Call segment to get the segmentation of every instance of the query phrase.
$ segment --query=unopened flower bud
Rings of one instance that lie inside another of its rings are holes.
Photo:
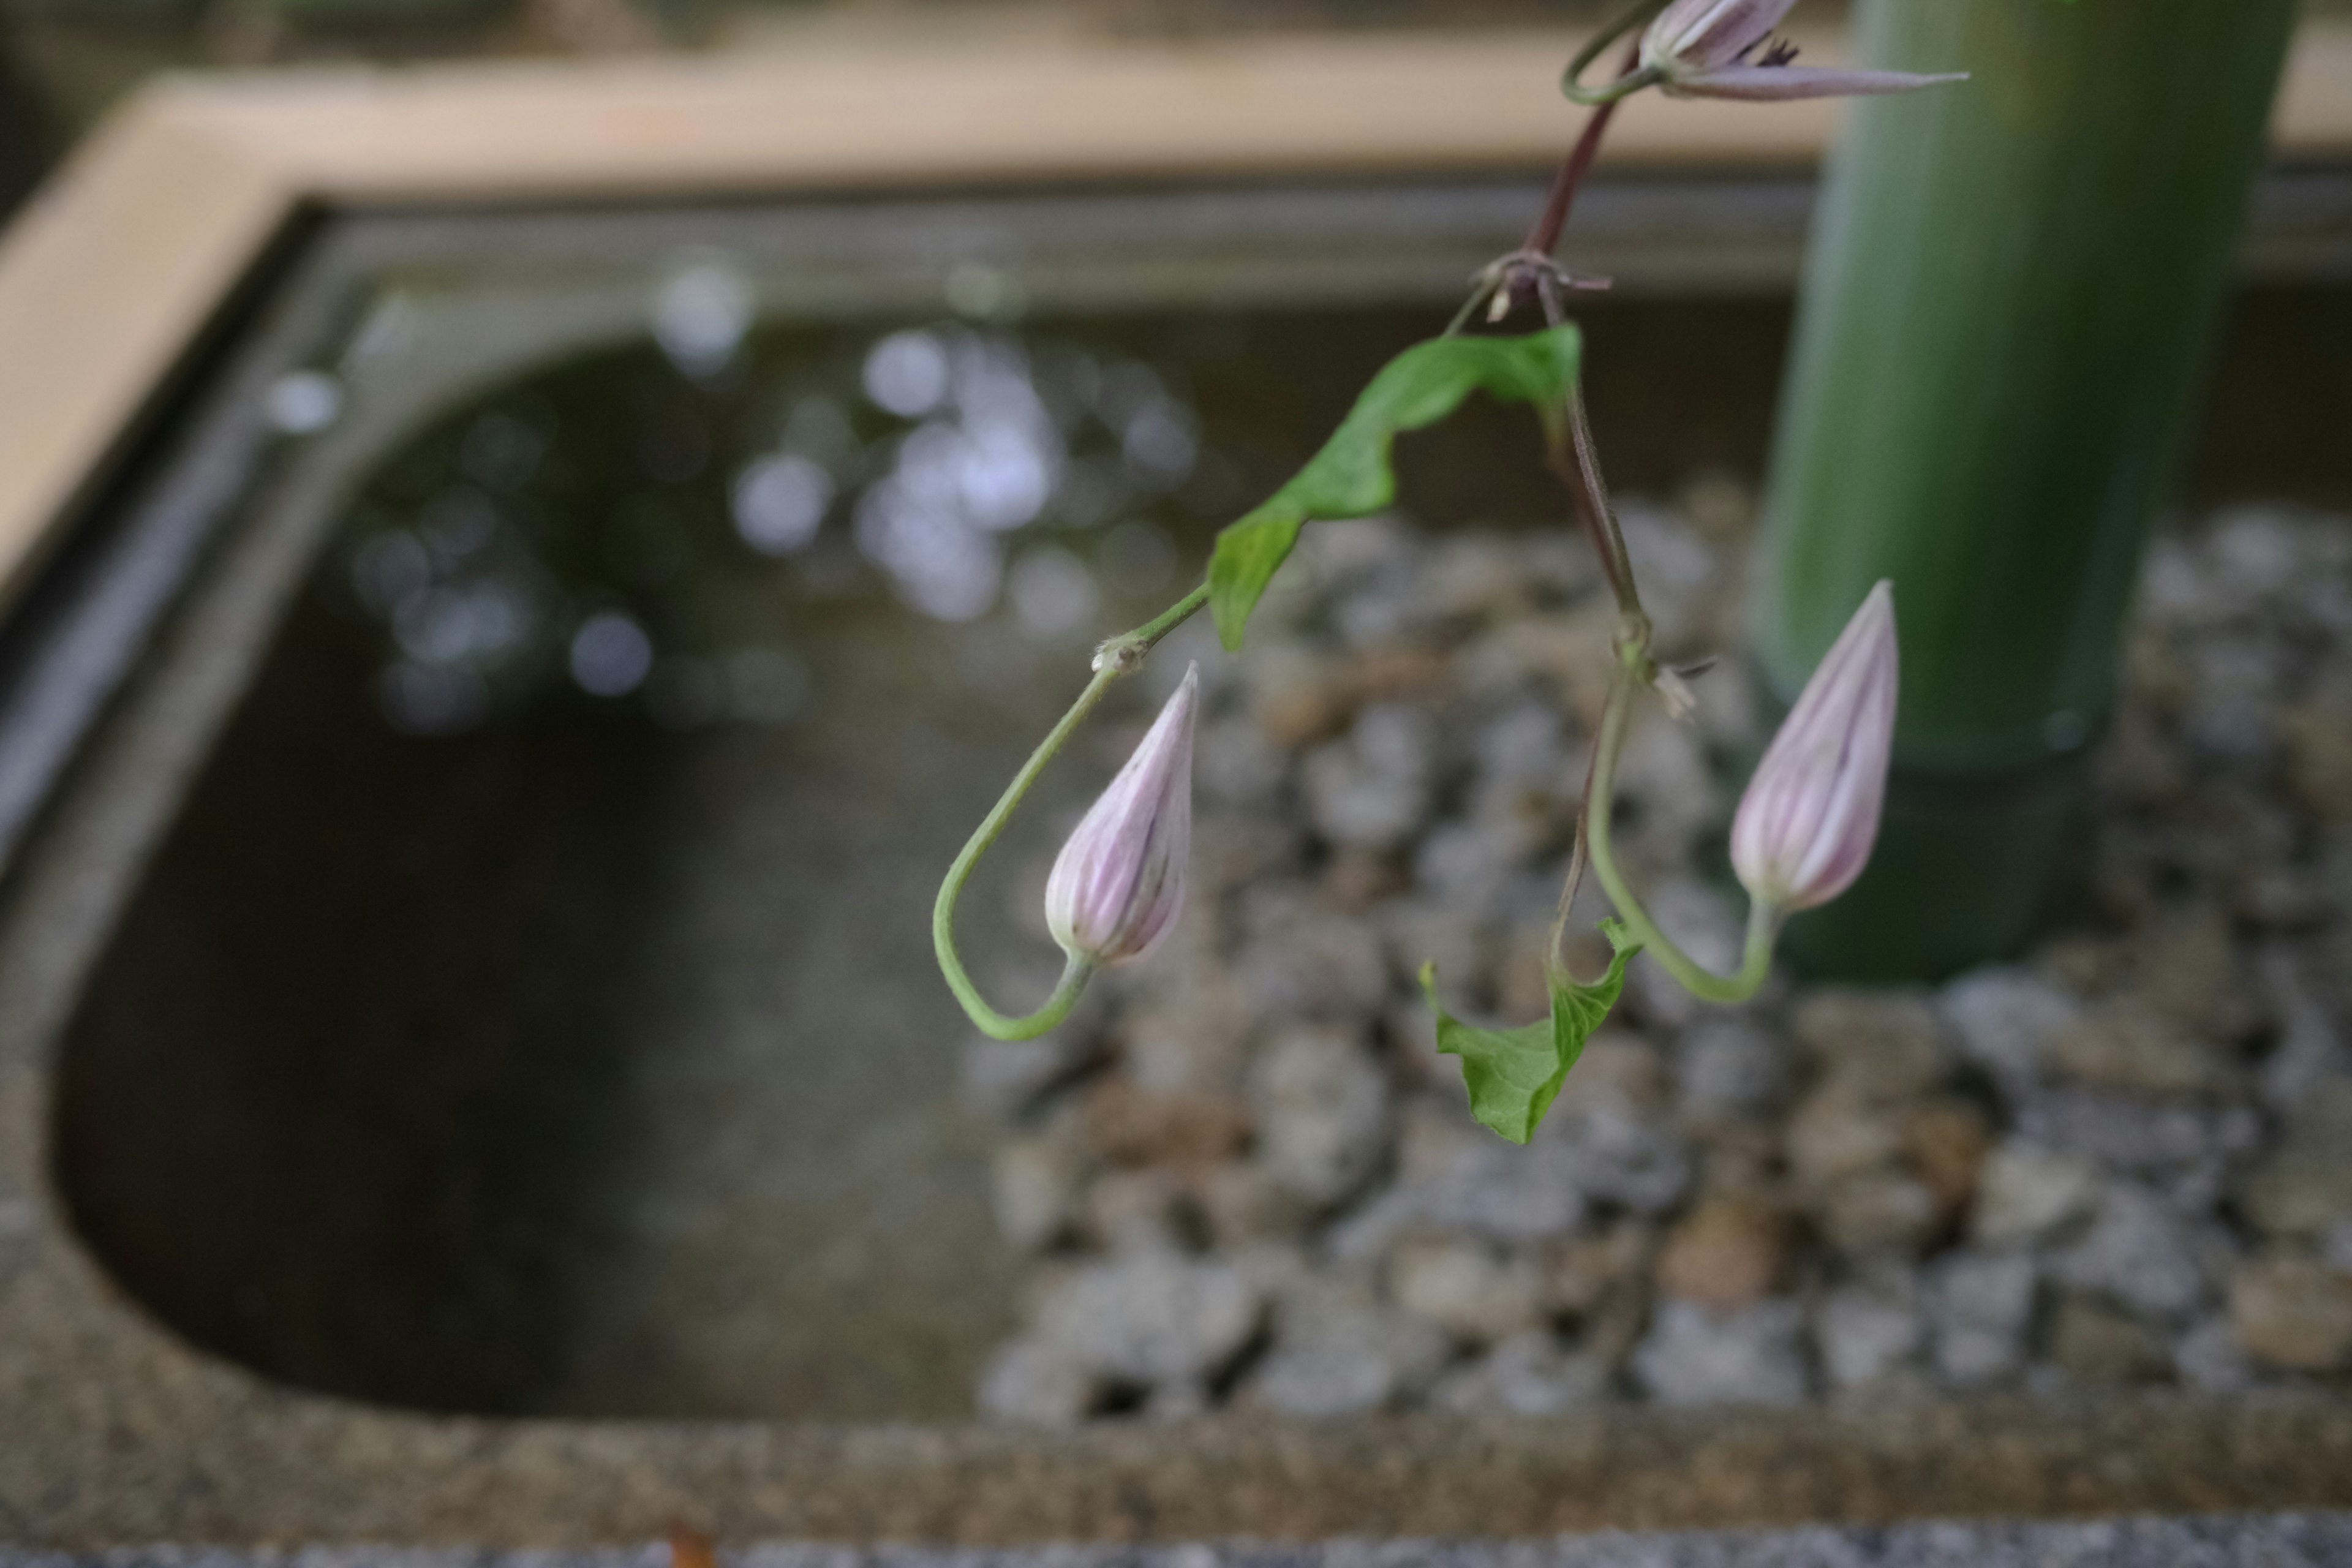
[[[1891,584],[1882,580],[1873,588],[1809,681],[1752,776],[1735,816],[1729,850],[1738,879],[1755,899],[1783,910],[1802,910],[1829,901],[1853,883],[1869,859],[1879,825],[1890,758],[1897,695],[1898,651]]]
[[[1199,679],[1194,664],[1125,766],[1087,814],[1057,857],[1046,883],[1045,908],[1048,929],[1064,950],[1097,964],[1113,965],[1149,955],[1175,926],[1184,898],[1191,820],[1191,766]]]
[[[1656,73],[1669,95],[1756,100],[1777,100],[1897,92],[1941,82],[1965,79],[1965,75],[1922,75],[1898,72],[1822,69],[1791,66],[1795,49],[1785,45],[1767,47],[1769,37],[1795,0],[1675,0],[1651,23],[1640,44],[1640,66]]]

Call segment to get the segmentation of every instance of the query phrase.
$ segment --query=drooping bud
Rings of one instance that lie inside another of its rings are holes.
[[[1890,760],[1898,683],[1898,649],[1891,584],[1883,580],[1873,588],[1808,682],[1753,775],[1735,814],[1729,850],[1738,879],[1755,899],[1783,910],[1797,910],[1825,903],[1853,884],[1869,858],[1878,829]]]
[[[1045,910],[1049,931],[1065,951],[1099,965],[1113,965],[1147,956],[1176,924],[1184,899],[1191,821],[1191,771],[1198,684],[1197,664],[1192,665],[1131,757],[1082,820],[1054,862],[1046,888]]]
[[[1663,78],[1663,88],[1669,95],[1766,100],[1897,92],[1942,82],[1965,79],[1965,74],[1928,75],[1898,72],[1822,69],[1790,66],[1796,51],[1784,44],[1766,47],[1769,36],[1793,5],[1795,0],[1675,0],[1651,23],[1640,45],[1640,65]]]

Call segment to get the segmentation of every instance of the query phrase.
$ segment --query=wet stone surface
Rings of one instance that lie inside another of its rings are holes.
[[[1620,1011],[1594,1039],[1534,1144],[1514,1149],[1469,1121],[1455,1064],[1437,1055],[1412,976],[1433,958],[1452,1006],[1516,1024],[1541,1013],[1540,947],[1565,862],[1613,616],[1573,537],[1419,532],[1391,519],[1316,530],[1233,660],[1213,655],[1203,626],[1178,635],[1153,679],[1203,658],[1192,901],[1167,948],[1105,982],[1105,1003],[1047,1046],[971,1046],[967,1099],[999,1127],[993,1199],[1004,1237],[1032,1259],[1024,1325],[989,1365],[978,1398],[987,1416],[1045,1425],[1227,1408],[1318,1416],[1405,1408],[1544,1414],[1621,1401],[1771,1406],[2011,1389],[2047,1394],[2151,1384],[2222,1391],[2352,1379],[2352,523],[2284,510],[2238,509],[2159,540],[2149,563],[2119,717],[2099,762],[2088,879],[2033,952],[1929,989],[1861,991],[1775,984],[1741,1009],[1702,1008],[1639,960]],[[1728,961],[1741,911],[1719,873],[1727,758],[1750,738],[1752,699],[1728,664],[1706,675],[1691,722],[1645,714],[1627,752],[1622,850],[1662,922],[1705,959]],[[1745,500],[1723,484],[1627,517],[1674,658],[1736,646]],[[1608,912],[1588,888],[1580,929]]]

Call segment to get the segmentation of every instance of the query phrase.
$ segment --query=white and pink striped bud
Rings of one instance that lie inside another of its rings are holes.
[[[1808,682],[1752,776],[1734,817],[1729,852],[1738,879],[1755,899],[1786,912],[1826,903],[1851,885],[1867,863],[1877,835],[1889,769],[1898,684],[1898,648],[1891,584],[1883,580],[1872,589]]]
[[[1069,953],[1107,967],[1142,958],[1154,950],[1175,926],[1184,900],[1191,821],[1191,769],[1199,681],[1196,664],[1188,672],[1131,757],[1078,825],[1052,867],[1045,892],[1046,923],[1055,941]]]
[[[1640,65],[1658,74],[1668,95],[1768,100],[1904,91],[1936,83],[1965,79],[1965,76],[1811,68],[1792,66],[1793,47],[1769,44],[1769,37],[1795,0],[1675,0],[1650,24],[1640,45]]]

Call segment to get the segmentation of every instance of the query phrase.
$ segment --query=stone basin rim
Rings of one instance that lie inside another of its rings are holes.
[[[509,1418],[407,1414],[291,1390],[184,1347],[121,1300],[72,1241],[59,1237],[47,1280],[82,1298],[62,1380],[32,1345],[0,1353],[0,1405],[13,1435],[0,1445],[0,1532],[25,1544],[88,1552],[167,1539],[229,1547],[310,1544],[572,1548],[640,1543],[681,1522],[721,1539],[984,1546],[1361,1537],[1530,1540],[1588,1531],[1878,1526],[1917,1521],[2202,1514],[2352,1507],[2352,1408],[2326,1395],[2273,1391],[2224,1398],[2162,1392],[2059,1401],[2019,1395],[1787,1411],[1618,1407],[1548,1419],[1401,1414],[1313,1422],[1234,1416],[1053,1432],[994,1426]],[[76,1400],[64,1384],[78,1371],[98,1395]]]
[[[121,1298],[83,1251],[45,1183],[25,1182],[37,1195],[27,1268],[0,1274],[0,1323],[13,1297],[53,1327],[0,1349],[0,1537],[82,1551],[169,1539],[240,1545],[287,1542],[554,1546],[640,1542],[679,1521],[722,1537],[1004,1545],[1049,1541],[1308,1540],[1333,1536],[1548,1537],[1563,1531],[2332,1507],[2352,1505],[2352,1404],[2313,1394],[2118,1394],[2064,1404],[2008,1396],[1916,1405],[1759,1412],[1614,1409],[1549,1420],[1388,1415],[1318,1424],[1238,1417],[1050,1434],[982,1427],[520,1419],[407,1415],[286,1389],[188,1349]],[[43,1159],[50,1114],[47,1065],[17,1059],[25,1019],[8,1019],[17,1040],[0,1049],[0,1159],[20,1175]]]

